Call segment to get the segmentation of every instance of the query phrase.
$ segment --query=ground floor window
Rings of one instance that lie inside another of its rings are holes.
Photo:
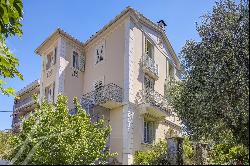
[[[155,129],[154,122],[152,121],[144,121],[144,143],[152,144],[154,142],[155,138]]]

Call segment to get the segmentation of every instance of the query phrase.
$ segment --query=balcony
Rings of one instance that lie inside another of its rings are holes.
[[[158,66],[153,59],[146,54],[144,54],[143,59],[143,63],[142,68],[143,66],[143,71],[156,80],[159,78],[159,73]]]
[[[14,105],[14,107],[15,111],[19,110],[25,107],[33,105],[35,102],[32,96],[28,97],[22,100],[17,101]]]
[[[161,119],[171,115],[171,108],[168,104],[167,100],[162,95],[155,91],[150,89],[145,89],[147,90],[142,90],[138,93],[140,93],[140,99],[138,104],[140,104],[140,114],[148,114]]]
[[[81,100],[81,104],[83,108],[88,109],[92,108],[99,105],[106,108],[111,109],[116,108],[122,105],[123,97],[122,88],[112,83],[111,83],[101,87],[82,96]]]

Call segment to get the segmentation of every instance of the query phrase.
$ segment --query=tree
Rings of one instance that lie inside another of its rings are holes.
[[[39,106],[36,109],[27,120],[24,120],[20,133],[13,138],[11,142],[13,149],[9,158],[13,164],[49,164],[47,165],[76,164],[87,165],[92,164],[104,163],[111,157],[115,154],[111,154],[107,144],[108,139],[111,129],[109,125],[105,124],[104,120],[100,120],[94,123],[92,123],[90,118],[81,107],[76,98],[74,100],[75,107],[77,111],[75,115],[69,114],[67,106],[67,97],[60,95],[57,100],[57,103],[54,105],[44,102]]]
[[[18,78],[23,79],[23,77],[21,73],[17,70],[17,66],[19,65],[19,61],[6,45],[6,39],[9,37],[17,35],[20,36],[22,35],[21,25],[20,22],[23,17],[23,7],[22,0],[1,0],[0,5],[0,93],[2,93],[6,95],[14,95],[14,89],[10,87],[6,88],[5,89],[3,85],[7,83],[2,79],[7,78],[12,78],[17,76]]]
[[[6,159],[4,157],[8,155],[10,147],[10,141],[11,133],[3,131],[0,131],[0,143],[1,141],[0,148],[0,160],[2,159]]]
[[[234,165],[238,162],[239,162],[243,163],[240,165],[248,165],[249,163],[249,148],[241,145],[237,145],[235,146],[228,144],[218,144],[214,145],[210,153],[212,154],[210,156],[211,160],[211,164],[226,165]]]
[[[169,89],[170,100],[186,128],[186,132],[194,139],[201,140],[201,139],[214,141],[216,143],[223,143],[234,142],[234,144],[243,144],[248,147],[249,143],[249,53],[249,1],[245,1],[238,4],[229,0],[216,2],[211,14],[203,15],[201,24],[197,25],[197,30],[201,39],[200,41],[187,41],[181,53],[182,59],[182,63],[185,69],[186,73],[184,81],[177,83]]]

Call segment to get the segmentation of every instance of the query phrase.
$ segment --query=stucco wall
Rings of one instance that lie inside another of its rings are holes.
[[[110,110],[110,124],[112,128],[112,131],[110,137],[110,145],[111,151],[112,153],[117,152],[118,154],[117,158],[118,160],[118,161],[122,162],[123,139],[122,129],[123,125],[121,122],[122,122],[122,107],[121,107],[114,109]]]
[[[50,41],[45,45],[43,50],[42,53],[41,57],[42,61],[41,71],[40,88],[40,93],[41,97],[45,97],[45,88],[52,84],[54,83],[52,82],[56,82],[57,75],[58,69],[60,65],[59,60],[59,55],[57,51],[56,62],[56,63],[51,66],[50,67],[47,71],[46,66],[46,58],[47,54],[48,54],[52,51],[53,51],[56,46],[58,51],[59,48],[58,43],[59,39],[60,40],[58,37]],[[48,77],[47,74],[48,72],[51,72]]]
[[[154,87],[157,92],[164,96],[164,84],[167,77],[167,60],[168,58],[166,52],[166,47],[160,47],[157,43],[159,36],[155,31],[147,27],[139,25],[135,25],[135,23],[131,22],[133,28],[130,31],[130,36],[132,32],[133,40],[128,44],[133,45],[133,58],[130,64],[129,69],[133,74],[129,75],[132,82],[130,85],[130,95],[129,99],[132,104],[136,104],[136,101],[139,90],[142,90],[143,86],[144,78],[144,73],[140,65],[141,61],[144,51],[144,47],[145,37],[149,39],[153,43],[154,47],[154,59],[156,64],[158,64],[159,70],[159,78],[155,81],[155,85]],[[143,127],[144,119],[143,115],[140,115],[139,112],[141,110],[135,110],[133,116],[133,147],[132,152],[134,155],[135,151],[147,148],[147,146],[143,144],[143,131],[144,133]],[[169,124],[162,122],[156,122],[155,126],[157,127],[155,136],[156,142],[160,139],[164,139],[168,130],[171,126]],[[171,121],[174,123],[178,123],[177,118],[171,117],[173,116],[169,116],[165,119]],[[176,128],[176,130],[180,130],[180,128]]]
[[[76,51],[80,57],[81,54],[83,54],[81,48],[80,48],[72,43],[73,42],[65,41],[65,57],[61,57],[66,60],[61,60],[61,64],[62,62],[64,66],[65,64],[64,71],[64,87],[63,94],[67,96],[68,96],[68,103],[69,109],[70,109],[74,108],[73,102],[73,98],[76,97],[80,100],[80,99],[83,94],[83,86],[84,72],[81,71],[73,68],[73,51]],[[74,70],[78,72],[77,77],[75,76],[74,75]]]
[[[83,92],[84,94],[89,92],[93,90],[93,85],[95,81],[102,80],[104,79],[104,84],[113,83],[123,88],[123,76],[124,44],[124,28],[123,23],[118,23],[115,28],[108,32],[103,36],[97,40],[90,44],[92,45],[83,51],[86,56],[86,62],[84,75],[83,86]],[[105,51],[104,60],[100,62],[97,64],[95,64],[96,60],[96,55],[95,57],[96,50],[96,46],[104,41],[105,45]]]

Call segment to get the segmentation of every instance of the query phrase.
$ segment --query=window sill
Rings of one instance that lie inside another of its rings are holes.
[[[81,70],[77,68],[73,67],[71,67],[72,70],[81,72]]]
[[[50,70],[51,69],[56,65],[54,64],[52,65],[47,69],[46,67],[46,71]]]
[[[147,143],[143,142],[140,144],[147,146],[153,146],[155,144],[153,143]]]

